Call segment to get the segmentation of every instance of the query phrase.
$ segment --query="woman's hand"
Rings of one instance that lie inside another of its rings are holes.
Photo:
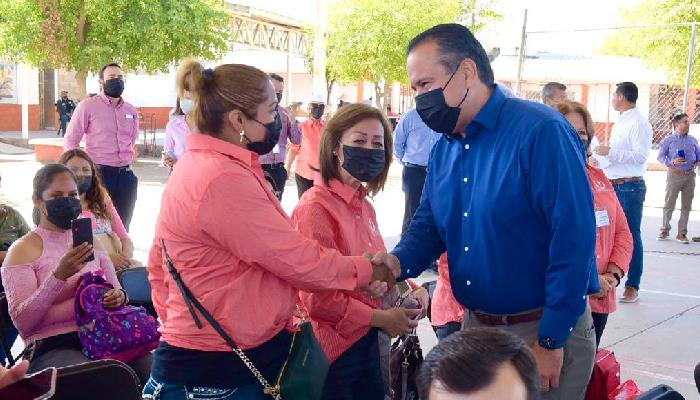
[[[119,289],[111,289],[105,293],[102,299],[105,308],[116,308],[126,303],[126,297],[123,291]]]
[[[54,275],[57,279],[65,281],[80,271],[85,266],[86,260],[93,252],[93,246],[87,243],[83,243],[68,250],[64,256],[60,259],[59,264],[54,273]]]
[[[615,290],[615,282],[613,277],[613,281],[611,284],[610,278],[606,275],[599,275],[600,290],[596,296],[596,297],[600,298],[604,298],[608,296],[608,294],[611,290]]]
[[[413,330],[418,325],[418,321],[413,319],[421,314],[421,309],[392,308],[387,310],[373,310],[371,324],[374,327],[378,327],[384,330],[389,336],[394,337],[401,336],[406,334],[410,334]]]
[[[114,266],[116,271],[118,271],[129,268],[131,264],[131,261],[123,255],[119,253],[115,253],[117,254],[111,254],[109,255],[112,262]]]

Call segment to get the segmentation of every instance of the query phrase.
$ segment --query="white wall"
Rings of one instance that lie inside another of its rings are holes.
[[[16,101],[8,103],[21,104],[26,96],[28,104],[39,104],[39,73],[38,69],[30,67],[21,63],[20,65],[17,65],[17,82],[15,83],[16,97]],[[25,86],[29,90],[25,92],[25,87],[24,79],[29,79]]]

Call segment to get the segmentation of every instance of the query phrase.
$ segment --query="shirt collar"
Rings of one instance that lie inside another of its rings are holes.
[[[329,185],[324,185],[328,190],[337,195],[344,201],[350,205],[356,196],[363,200],[367,196],[368,192],[364,185],[360,185],[357,189],[343,183],[340,180],[334,179],[329,180]],[[316,183],[322,185],[323,181],[319,173],[316,178]]]
[[[468,126],[468,127],[475,123],[489,130],[494,131],[496,127],[501,110],[507,98],[506,94],[500,86],[495,84],[490,86],[493,92],[485,104],[481,109],[473,120]]]
[[[186,139],[188,150],[202,150],[214,152],[239,160],[249,167],[253,165],[253,161],[258,158],[257,154],[230,143],[206,134],[192,133]]]
[[[102,92],[97,96],[104,102],[109,105],[112,105],[111,99]],[[123,98],[120,97],[118,101],[115,106],[115,107],[119,107],[119,106],[124,103]]]
[[[620,118],[626,118],[631,116],[637,112],[638,111],[637,107],[635,107],[620,113]]]

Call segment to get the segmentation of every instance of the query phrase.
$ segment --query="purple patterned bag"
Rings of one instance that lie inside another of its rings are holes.
[[[147,313],[143,307],[124,305],[114,309],[107,309],[103,306],[102,297],[107,291],[114,288],[103,276],[93,273],[86,273],[80,279],[75,297],[75,309],[79,338],[83,347],[83,353],[89,358],[95,360],[108,358],[124,362],[130,362],[145,355],[157,347],[159,343],[160,335],[157,329],[158,325],[155,319]]]

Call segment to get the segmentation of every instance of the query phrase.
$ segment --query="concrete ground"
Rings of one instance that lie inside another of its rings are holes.
[[[643,390],[662,383],[673,386],[688,399],[698,399],[698,394],[693,381],[693,368],[700,360],[700,242],[683,245],[674,241],[656,242],[664,197],[665,173],[650,171],[645,176],[648,188],[644,212],[643,229],[645,264],[640,301],[635,304],[620,304],[618,311],[611,315],[601,346],[613,349],[622,365],[622,380],[634,379]],[[130,234],[135,243],[137,258],[145,262],[152,239],[161,196],[168,177],[168,170],[159,166],[159,159],[143,158],[134,166],[140,180],[138,199]],[[31,211],[31,180],[40,164],[33,161],[33,153],[25,154],[9,145],[0,145],[0,174],[2,178],[0,200],[16,206],[29,222]],[[400,182],[401,166],[393,165],[386,190],[374,199],[380,228],[389,249],[398,242],[403,214],[403,196]],[[427,320],[422,320],[419,329],[419,334],[424,352],[428,352],[437,342]],[[700,235],[700,182],[696,191],[695,207],[691,215],[689,236]],[[288,182],[282,204],[289,213],[296,203],[296,190],[292,179]],[[435,274],[427,272],[418,281],[437,279]]]

